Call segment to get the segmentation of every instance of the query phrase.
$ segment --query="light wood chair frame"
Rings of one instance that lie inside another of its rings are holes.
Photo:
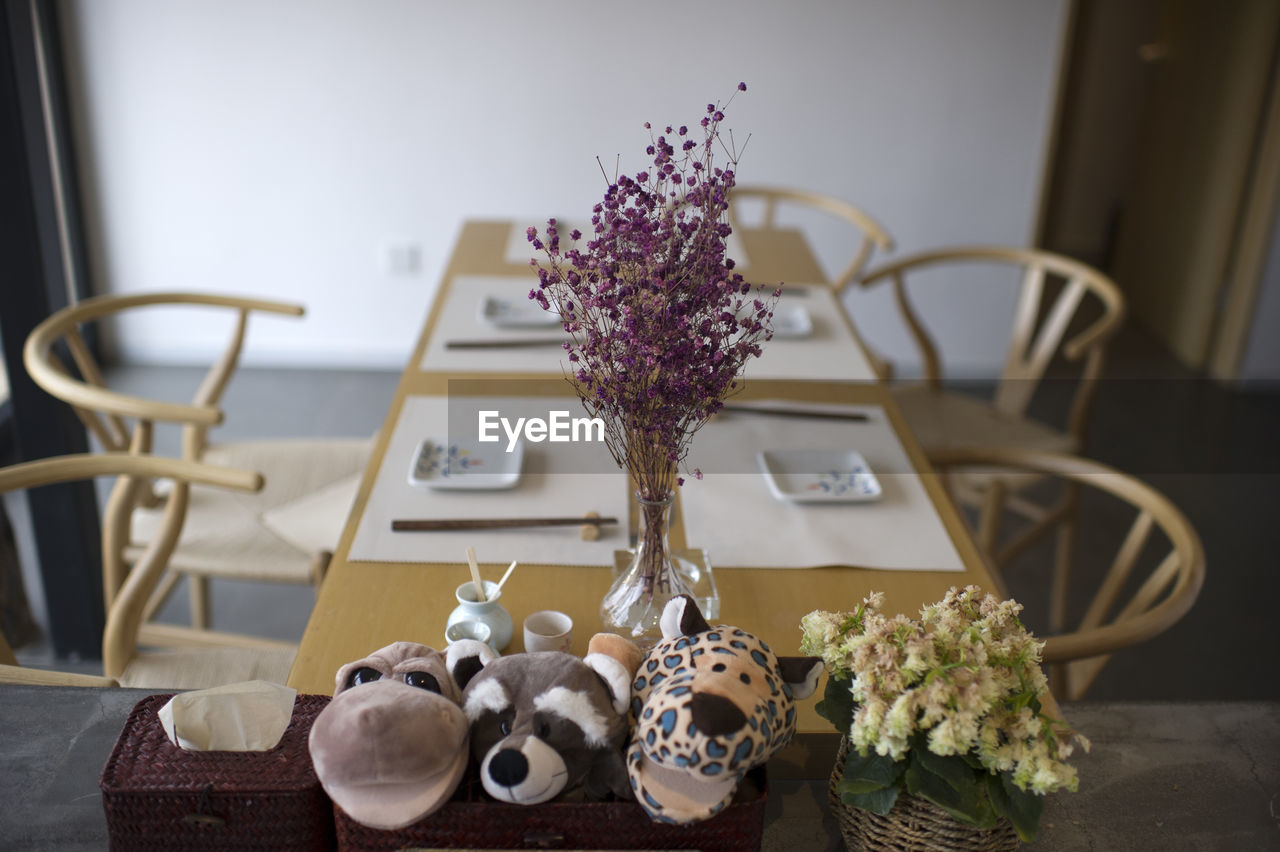
[[[120,686],[117,679],[78,673],[37,669],[21,666],[15,656],[4,635],[0,633],[0,684],[13,684],[55,686],[108,687]]]
[[[1044,250],[991,246],[960,246],[915,253],[895,260],[868,273],[859,283],[864,288],[891,281],[895,302],[922,358],[923,381],[932,392],[942,393],[943,368],[938,349],[909,297],[907,279],[912,271],[945,264],[986,263],[1018,266],[1023,269],[1009,347],[992,404],[999,413],[1022,419],[1055,354],[1060,351],[1070,360],[1081,364],[1077,384],[1071,400],[1065,430],[1077,448],[1083,447],[1089,418],[1103,366],[1106,344],[1122,325],[1126,308],[1121,290],[1109,277],[1085,263]],[[998,568],[1047,534],[1057,530],[1061,558],[1069,560],[1077,495],[1075,487],[1068,484],[1059,503],[1043,507],[1021,496],[1005,482],[998,496],[1010,510],[1036,522],[1021,540],[997,557]],[[1102,306],[1101,316],[1067,338],[1073,317],[1089,294]],[[982,501],[981,491],[990,484],[984,476],[981,488],[972,486],[963,496],[970,504]],[[1060,278],[1064,283],[1051,304],[1047,304],[1049,276]],[[1061,628],[1060,613],[1054,612],[1054,628]]]
[[[240,360],[250,314],[255,312],[300,317],[305,309],[297,304],[228,295],[175,292],[132,294],[93,297],[56,312],[34,328],[24,344],[23,362],[32,379],[47,392],[70,405],[87,429],[107,451],[146,455],[152,452],[156,423],[180,425],[182,459],[200,461],[207,444],[208,429],[223,422],[220,400]],[[107,389],[103,376],[80,330],[82,325],[139,307],[171,307],[192,306],[234,310],[236,322],[222,353],[205,374],[190,404],[156,401]],[[131,518],[137,507],[154,508],[163,503],[150,482],[136,477],[120,477],[110,495],[103,514],[104,589],[109,607],[130,571],[124,554],[131,541]],[[187,573],[192,628],[152,623],[150,619],[171,594],[182,575],[168,571],[146,607],[144,638],[164,644],[233,644],[226,634],[210,630],[210,602],[207,576]],[[311,569],[311,582],[318,587],[326,566],[326,554],[319,554]],[[57,352],[56,344],[63,341],[80,376],[74,376]],[[169,558],[177,544],[176,537],[156,558]]]
[[[80,676],[63,674],[50,680],[30,670],[0,673],[0,682],[9,674],[14,682],[59,683],[65,685],[107,685],[120,676],[137,653],[140,642],[145,642],[143,626],[148,604],[166,568],[169,555],[181,532],[189,490],[195,484],[252,492],[262,489],[264,479],[255,472],[221,467],[193,461],[112,451],[70,455],[22,463],[0,469],[0,493],[69,481],[114,475],[127,484],[162,479],[171,483],[160,534],[149,542],[143,555],[125,576],[108,576],[105,562],[103,582],[106,598],[106,618],[102,646],[104,679],[85,680]],[[244,647],[293,647],[286,643],[274,643],[264,640],[243,641],[224,635],[220,644]],[[104,539],[112,533],[104,529]]]
[[[996,473],[992,480],[998,484],[986,490],[973,533],[979,550],[992,565],[994,576],[1001,578],[995,558],[1008,491],[999,485],[999,471],[1055,477],[1077,488],[1096,488],[1129,504],[1138,512],[1101,583],[1091,599],[1081,620],[1069,631],[1047,637],[1043,658],[1051,667],[1051,685],[1057,698],[1071,700],[1082,698],[1114,651],[1148,640],[1168,629],[1189,611],[1203,585],[1206,567],[1204,551],[1195,529],[1183,513],[1163,494],[1132,476],[1097,462],[1067,454],[1008,448],[955,448],[928,451],[929,464],[947,482],[964,468]],[[1054,561],[1049,603],[1053,630],[1063,630],[1071,585],[1072,559],[1062,558],[1061,545]],[[1163,531],[1171,549],[1126,602],[1119,601],[1154,528]]]
[[[1106,343],[1119,330],[1125,315],[1125,302],[1119,287],[1108,276],[1086,264],[1058,254],[1042,250],[995,246],[961,246],[927,251],[904,256],[871,271],[861,278],[858,285],[866,289],[887,281],[892,283],[895,301],[921,356],[924,382],[933,390],[941,390],[943,370],[937,346],[910,299],[907,282],[909,273],[926,267],[955,263],[989,263],[1021,266],[1024,270],[1016,307],[1010,343],[993,402],[995,409],[1012,417],[1024,417],[1028,406],[1054,355],[1060,350],[1069,360],[1081,362],[1080,380],[1071,402],[1066,431],[1079,441],[1083,439],[1098,380],[1103,367]],[[1070,322],[1087,295],[1095,296],[1103,308],[1103,315],[1067,339]],[[1041,321],[1041,313],[1045,306],[1047,278],[1053,274],[1066,282]]]
[[[791,204],[817,209],[848,222],[860,231],[860,238],[853,256],[841,271],[828,283],[838,294],[854,282],[876,249],[885,252],[893,250],[893,238],[883,226],[863,210],[838,198],[814,192],[788,188],[753,185],[738,185],[730,192],[729,225],[736,230],[741,226],[737,205],[744,201],[761,200],[763,204],[761,228],[776,229],[778,206]]]
[[[736,232],[744,226],[740,214],[742,203],[762,202],[762,211],[759,225],[748,226],[769,230],[778,229],[778,208],[790,205],[818,210],[850,224],[859,234],[857,245],[851,258],[833,279],[821,283],[833,291],[854,335],[859,338],[873,370],[883,380],[892,375],[892,365],[876,353],[862,341],[856,323],[844,305],[844,292],[856,281],[876,251],[889,252],[894,249],[894,240],[884,226],[860,208],[839,198],[806,190],[758,185],[738,185],[730,192],[727,216],[730,225]]]

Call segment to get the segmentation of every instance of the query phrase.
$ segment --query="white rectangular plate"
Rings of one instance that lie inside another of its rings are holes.
[[[758,458],[771,492],[776,499],[791,502],[865,502],[878,500],[882,493],[881,487],[860,453],[850,450],[780,449],[760,451]]]
[[[429,437],[418,444],[411,463],[408,480],[411,485],[439,490],[498,490],[513,488],[520,479],[524,449],[524,442],[518,441],[510,453],[506,452],[506,442],[447,442]]]
[[[543,310],[539,303],[522,296],[511,298],[492,296],[487,296],[479,303],[478,316],[481,321],[501,328],[547,328],[559,325],[561,321],[559,314],[553,311]]]
[[[774,311],[772,323],[775,338],[801,338],[808,337],[813,331],[813,325],[809,313],[805,307],[800,305],[779,304]]]

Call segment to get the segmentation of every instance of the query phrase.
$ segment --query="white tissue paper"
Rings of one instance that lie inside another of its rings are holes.
[[[264,751],[273,748],[280,740],[290,721],[297,690],[282,685],[265,681],[255,680],[177,694],[157,712],[169,741],[186,750],[207,751]]]

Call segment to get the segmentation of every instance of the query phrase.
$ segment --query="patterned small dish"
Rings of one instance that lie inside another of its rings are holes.
[[[771,492],[776,499],[789,502],[866,502],[878,500],[882,495],[881,485],[860,453],[850,450],[762,450],[758,458]]]
[[[523,296],[508,298],[487,295],[480,303],[478,309],[478,318],[483,322],[501,328],[546,328],[558,326],[562,321],[557,312],[544,310],[538,303]]]
[[[524,450],[524,441],[517,441],[511,452],[506,452],[506,440],[489,443],[450,441],[428,438],[419,444],[414,454],[408,477],[409,485],[443,490],[485,489],[489,490],[510,489],[518,483],[521,473]]]

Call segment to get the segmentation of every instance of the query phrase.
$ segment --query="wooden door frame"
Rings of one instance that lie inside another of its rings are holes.
[[[1202,367],[1214,379],[1226,382],[1238,381],[1254,325],[1254,316],[1272,243],[1280,204],[1280,38],[1278,34],[1263,89],[1262,100],[1240,198],[1226,236],[1226,256]],[[1078,0],[1069,0],[1059,64],[1053,115],[1040,186],[1033,244],[1043,247],[1050,236],[1048,232],[1054,198],[1063,178],[1059,168],[1063,129],[1069,120],[1071,75],[1079,72],[1074,64],[1082,48],[1079,41],[1086,4]]]
[[[1270,79],[1270,89],[1250,172],[1249,188],[1242,204],[1233,262],[1226,280],[1207,365],[1210,376],[1221,381],[1233,382],[1239,380],[1251,333],[1257,333],[1253,320],[1275,231],[1277,207],[1280,202],[1280,55],[1273,57]]]

